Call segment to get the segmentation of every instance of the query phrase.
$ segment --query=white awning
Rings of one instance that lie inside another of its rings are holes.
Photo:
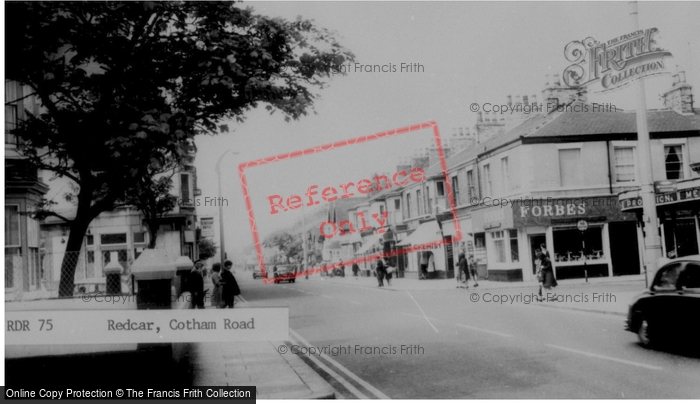
[[[423,244],[441,242],[443,238],[443,236],[437,221],[430,221],[422,224],[410,235],[404,240],[400,242],[397,246],[421,245]]]
[[[372,234],[372,235],[366,238],[363,242],[363,244],[361,248],[355,254],[361,255],[369,251],[373,247],[377,245],[380,240],[383,240],[383,235]]]

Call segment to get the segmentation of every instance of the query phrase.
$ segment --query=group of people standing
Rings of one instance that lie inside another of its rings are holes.
[[[461,252],[459,255],[458,264],[458,280],[460,284],[458,288],[469,288],[469,280],[471,277],[474,281],[474,287],[478,287],[477,265],[473,255],[470,255],[468,261],[465,257],[465,253]],[[463,272],[464,274],[464,286],[461,285],[461,278]]]
[[[233,308],[235,296],[240,295],[241,291],[232,272],[233,263],[227,260],[224,264],[223,271],[220,263],[215,263],[212,267],[212,272],[211,279],[214,287],[211,296],[211,306],[219,308]],[[205,274],[203,269],[204,265],[202,261],[198,260],[187,277],[187,289],[191,294],[193,303],[192,308],[197,309],[205,309],[205,301],[204,280]]]
[[[395,269],[388,261],[385,263],[384,258],[380,257],[377,261],[375,270],[378,281],[378,286],[383,288],[384,284],[384,279],[386,279],[388,286],[391,286],[391,280],[393,276]]]
[[[539,301],[544,300],[543,295],[543,289],[550,290],[558,285],[551,262],[551,258],[549,253],[544,244],[541,244],[539,249],[535,251],[536,261],[535,259],[535,264],[537,272],[537,277],[539,285]],[[555,296],[547,296],[551,298]]]

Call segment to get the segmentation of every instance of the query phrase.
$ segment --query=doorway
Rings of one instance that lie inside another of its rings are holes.
[[[537,258],[535,252],[539,249],[541,244],[546,244],[546,238],[545,234],[536,234],[529,236],[530,243],[531,267],[531,271],[532,275],[536,275],[537,269],[535,262]]]
[[[641,273],[639,252],[636,222],[628,221],[630,222],[613,222],[609,223],[610,245],[612,270],[613,276],[637,274]]]

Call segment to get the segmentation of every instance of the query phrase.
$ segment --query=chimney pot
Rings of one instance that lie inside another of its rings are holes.
[[[526,106],[530,105],[529,104],[528,96],[526,95],[524,96],[523,97],[523,104]]]
[[[507,97],[507,103],[510,107],[512,104],[512,97],[513,96],[509,95]]]
[[[560,81],[559,74],[554,74],[554,85],[559,86],[561,85]]]
[[[686,83],[686,75],[685,71],[682,70],[678,72],[679,82],[682,83]]]
[[[551,75],[547,74],[545,76],[545,87],[549,86],[550,82],[550,76]]]
[[[515,98],[515,103],[516,105],[520,105],[522,104],[521,99],[521,98],[518,94]]]

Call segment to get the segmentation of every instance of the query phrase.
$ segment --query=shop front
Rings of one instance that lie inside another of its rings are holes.
[[[655,198],[661,231],[663,256],[667,258],[675,258],[698,254],[700,250],[700,178],[675,182],[667,185],[667,189],[656,189],[664,191],[656,193]],[[635,214],[641,218],[643,205],[639,191],[627,191],[619,196],[622,211]]]
[[[427,279],[444,279],[448,274],[446,270],[448,265],[448,253],[451,253],[451,237],[446,242],[439,224],[436,220],[431,220],[420,224],[410,235],[395,246],[405,250],[422,246],[422,248],[406,253],[408,260],[408,268],[404,275],[408,278],[419,279],[422,275],[420,269],[421,263],[425,262],[428,265],[427,270]],[[444,248],[445,243],[450,243],[450,247],[449,251]]]
[[[640,273],[640,248],[641,232],[636,223],[636,215],[622,212],[616,195],[596,197],[546,198],[520,201],[512,207],[513,225],[522,235],[521,243],[524,247],[526,280],[534,280],[536,272],[535,254],[544,245],[549,253],[557,279],[568,279],[590,277],[608,277]]]
[[[475,255],[475,251],[472,227],[471,222],[471,217],[467,218],[459,218],[457,222],[461,234],[461,238],[457,233],[454,219],[447,220],[442,222],[443,238],[452,242],[444,244],[447,263],[447,278],[454,278],[457,274],[457,266],[460,254],[464,252],[466,259],[471,255]]]
[[[513,210],[507,207],[494,206],[478,210],[472,211],[472,226],[474,233],[474,241],[475,257],[478,265],[480,278],[484,278],[496,281],[523,281],[523,266],[521,262],[521,232],[515,228],[513,218]]]

